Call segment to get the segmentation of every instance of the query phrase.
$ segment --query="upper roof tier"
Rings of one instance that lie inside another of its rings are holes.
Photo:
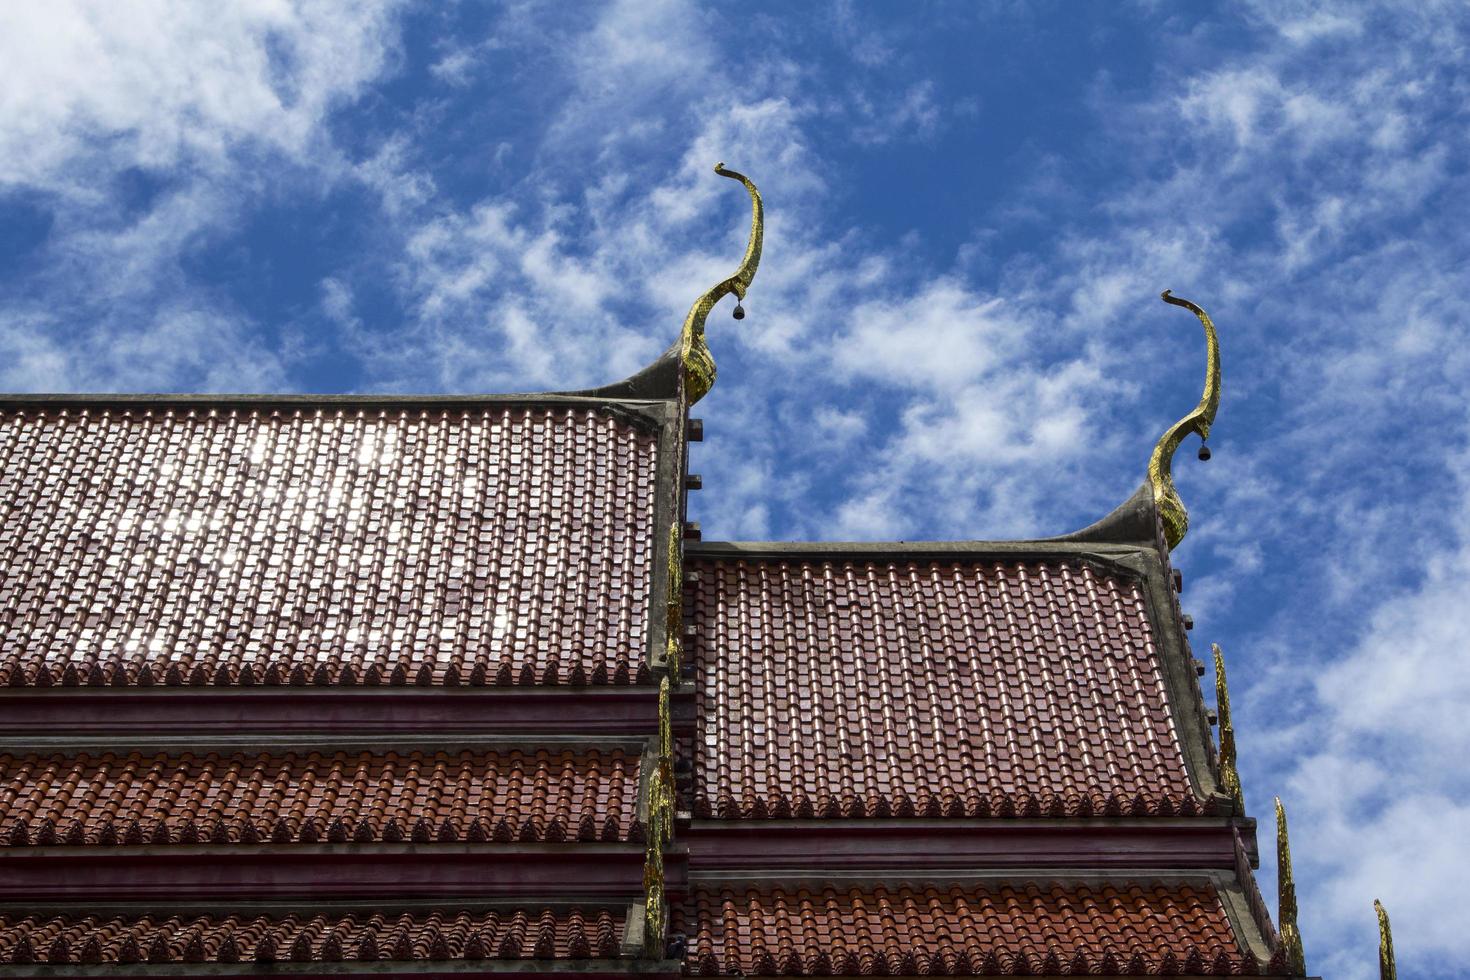
[[[896,553],[888,557],[818,555],[724,556],[696,560],[688,577],[690,644],[698,675],[694,805],[696,815],[716,817],[1082,816],[1191,814],[1208,808],[1191,779],[1144,577],[1058,549],[1050,558]]]
[[[9,404],[0,416],[0,676],[13,686],[309,684],[624,684],[638,681],[647,653],[655,559],[654,518],[659,456],[657,422],[601,400],[478,400],[459,403],[181,400]]]

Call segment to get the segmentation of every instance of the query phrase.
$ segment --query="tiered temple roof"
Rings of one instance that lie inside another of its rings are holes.
[[[743,298],[760,257],[761,201],[751,182],[720,168],[748,188],[754,209],[752,239],[739,272],[699,297],[675,346],[638,376],[592,392],[477,397],[15,396],[0,401],[0,955],[8,976],[443,976],[479,973],[615,976],[1304,974],[1290,905],[1279,934],[1255,886],[1256,823],[1242,812],[1227,716],[1217,751],[1168,551],[1186,525],[1167,467],[1185,433],[1208,435],[1212,397],[1167,433],[1140,493],[1090,529],[1045,541],[825,544],[703,542],[687,519],[689,443],[703,434],[689,410],[714,381],[704,319],[725,294]]]

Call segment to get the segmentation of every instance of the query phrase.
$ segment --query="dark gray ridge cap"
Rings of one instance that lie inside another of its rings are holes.
[[[0,413],[27,410],[99,410],[106,409],[133,410],[155,408],[165,410],[249,410],[276,409],[290,411],[314,409],[329,410],[456,410],[510,407],[582,408],[603,413],[653,434],[676,415],[669,399],[571,393],[526,393],[459,395],[431,394],[302,394],[92,393],[49,393],[27,394],[5,393],[0,394]]]
[[[677,339],[660,356],[647,366],[625,379],[601,386],[562,393],[571,396],[629,399],[673,400],[677,398],[682,365],[681,350],[681,340]]]
[[[1080,530],[1044,540],[1059,542],[1129,544],[1155,547],[1158,536],[1158,519],[1152,486],[1145,480],[1131,496],[1102,519]]]
[[[816,560],[820,559],[893,560],[897,559],[971,561],[994,559],[1043,561],[1088,558],[1122,564],[1148,546],[1135,543],[1089,542],[1058,539],[1033,540],[897,541],[842,542],[836,541],[709,541],[687,542],[686,551],[691,557]]]
[[[810,561],[943,561],[957,563],[977,563],[993,561],[1065,563],[1087,565],[1102,574],[1137,581],[1145,575],[1144,548],[1138,545],[1035,540],[1031,541],[907,541],[885,542],[736,542],[716,541],[686,542],[686,560],[715,559]]]

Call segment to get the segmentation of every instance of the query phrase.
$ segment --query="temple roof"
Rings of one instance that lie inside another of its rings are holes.
[[[695,813],[720,817],[1104,816],[1197,814],[1209,805],[1192,785],[1161,662],[1162,653],[1139,574],[1059,552],[1047,558],[898,554],[887,557],[837,555],[694,558],[686,575],[691,647],[698,669]]]
[[[347,401],[325,398],[292,400],[162,399],[23,401],[0,409],[0,573],[0,672],[12,685],[467,684],[628,684],[647,661],[658,455],[658,421],[616,404],[554,399],[439,402]]]
[[[1205,327],[1209,362],[1201,404],[1164,433],[1138,493],[1092,526],[1056,539],[1006,542],[704,543],[688,517],[688,450],[703,428],[688,412],[716,380],[704,321],[725,295],[746,296],[761,254],[763,209],[753,182],[720,166],[752,199],[752,235],[739,269],[696,299],[677,341],[649,368],[622,382],[577,393],[468,397],[18,396],[0,400],[0,837],[0,954],[13,973],[61,977],[122,973],[437,976],[468,972],[674,975],[1303,973],[1292,896],[1277,934],[1252,878],[1257,843],[1239,791],[1222,665],[1217,666],[1223,737],[1217,753],[1168,553],[1189,526],[1169,466],[1184,437],[1209,435],[1219,397],[1218,342],[1206,314],[1183,299]]]

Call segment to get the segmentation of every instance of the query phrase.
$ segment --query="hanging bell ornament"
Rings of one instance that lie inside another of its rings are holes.
[[[1203,443],[1202,442],[1198,450],[1197,456],[1200,461],[1208,461],[1211,457],[1211,451],[1208,446]]]
[[[733,318],[736,320],[743,320],[746,314],[743,306],[738,301],[732,313]]]

